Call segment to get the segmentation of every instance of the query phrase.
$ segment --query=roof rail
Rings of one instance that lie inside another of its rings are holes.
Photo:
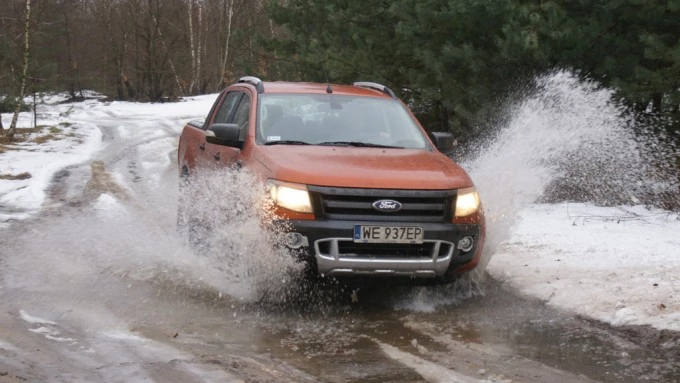
[[[262,80],[257,77],[253,76],[244,76],[244,77],[239,78],[238,83],[247,83],[251,84],[255,86],[258,93],[259,94],[264,92],[264,88]]]
[[[389,88],[381,84],[380,84],[373,82],[355,82],[354,81],[353,86],[374,89],[382,92],[396,99],[397,97],[393,91]]]

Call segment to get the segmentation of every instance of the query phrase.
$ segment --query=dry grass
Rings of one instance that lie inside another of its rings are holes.
[[[17,146],[11,146],[14,144],[29,142],[37,144],[43,144],[50,141],[60,140],[66,136],[72,137],[75,135],[71,132],[65,135],[62,127],[54,126],[46,126],[42,125],[34,128],[17,128],[14,139],[10,142],[6,136],[0,136],[0,154],[12,150],[23,150],[24,148]],[[65,128],[71,124],[62,123]]]
[[[39,133],[46,127],[42,126],[39,126],[34,128],[17,128],[14,136],[13,140],[10,142],[6,135],[0,136],[0,144],[11,144],[23,142],[26,142],[30,134]],[[10,148],[5,148],[5,150],[12,149]],[[7,131],[5,129],[5,134]]]
[[[26,172],[18,174],[15,175],[11,174],[0,174],[0,180],[24,180],[29,179],[33,176],[30,173]]]
[[[6,145],[11,143],[7,137],[3,135],[4,136],[0,136],[0,145]],[[17,142],[16,139],[15,141],[11,141],[13,142]],[[17,138],[15,135],[15,139]],[[6,147],[5,149],[7,149]]]
[[[49,134],[45,135],[39,136],[33,139],[32,141],[38,144],[42,144],[46,142],[55,140],[59,140],[62,138],[52,134]]]
[[[16,133],[17,135],[22,134],[20,135],[25,135],[33,133],[38,133],[42,131],[46,126],[41,125],[33,128],[18,128],[16,129]]]

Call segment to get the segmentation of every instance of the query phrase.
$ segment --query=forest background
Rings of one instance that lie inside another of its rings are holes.
[[[48,91],[67,91],[74,101],[86,97],[85,89],[106,94],[110,99],[154,102],[175,100],[183,96],[217,92],[243,75],[254,75],[266,80],[316,81],[346,83],[359,80],[380,82],[390,87],[411,106],[427,130],[450,131],[463,140],[476,137],[503,118],[503,107],[530,89],[536,76],[557,69],[569,69],[615,90],[618,99],[640,119],[654,119],[658,135],[678,139],[680,122],[680,0],[391,0],[32,0],[28,19],[27,0],[4,0],[0,12],[0,112],[13,112],[19,96]],[[25,78],[22,65],[29,39],[30,45]]]

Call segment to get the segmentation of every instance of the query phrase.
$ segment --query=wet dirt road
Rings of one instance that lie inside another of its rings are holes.
[[[173,149],[177,132],[176,121],[155,121],[156,134],[126,138],[120,134],[120,120],[100,123],[109,146],[92,162],[73,167],[57,175],[41,217],[4,228],[0,240],[0,382],[30,381],[287,382],[639,382],[680,382],[679,336],[642,329],[614,329],[547,308],[542,302],[523,299],[487,277],[480,295],[452,286],[436,288],[385,287],[360,290],[353,303],[350,292],[329,288],[275,302],[257,303],[232,293],[239,282],[221,288],[219,270],[203,263],[176,235],[174,226],[177,184]]]

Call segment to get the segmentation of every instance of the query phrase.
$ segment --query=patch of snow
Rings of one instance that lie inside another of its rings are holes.
[[[42,324],[53,325],[57,325],[57,323],[52,321],[36,317],[29,315],[26,311],[22,310],[20,310],[20,318],[25,321],[32,324]]]
[[[42,326],[35,329],[29,329],[29,331],[40,334],[58,334],[58,332],[56,330]]]
[[[3,350],[16,351],[20,350],[17,347],[10,343],[2,340],[1,338],[0,341],[0,350],[5,349]]]
[[[47,339],[59,342],[70,342],[71,345],[76,345],[77,341],[72,338],[62,337],[58,335],[60,335],[60,331],[54,328],[46,326],[56,326],[57,323],[28,315],[24,310],[20,310],[20,317],[25,321],[32,324],[47,325],[34,328],[29,328],[28,330],[34,333],[43,335]]]
[[[377,342],[383,352],[389,357],[413,369],[426,380],[433,383],[443,382],[452,383],[479,383],[480,381],[465,375],[461,374],[432,362],[426,360],[409,353],[402,351],[395,347],[381,342]]]
[[[98,211],[109,211],[117,209],[122,207],[116,198],[107,193],[103,193],[98,197],[93,206],[94,209]]]
[[[502,245],[489,264],[488,271],[494,277],[510,284],[524,294],[544,300],[550,305],[615,325],[648,325],[658,329],[680,330],[680,220],[678,215],[657,209],[647,209],[642,206],[600,207],[588,204],[565,203],[552,205],[532,205],[520,212],[520,220],[511,238]]]
[[[139,336],[128,332],[118,331],[107,331],[99,333],[103,336],[112,339],[127,341],[144,342],[148,340],[148,339]]]
[[[78,343],[72,338],[68,338],[60,337],[48,334],[47,335],[46,333],[45,338],[59,342],[71,342],[71,345],[74,345]]]

